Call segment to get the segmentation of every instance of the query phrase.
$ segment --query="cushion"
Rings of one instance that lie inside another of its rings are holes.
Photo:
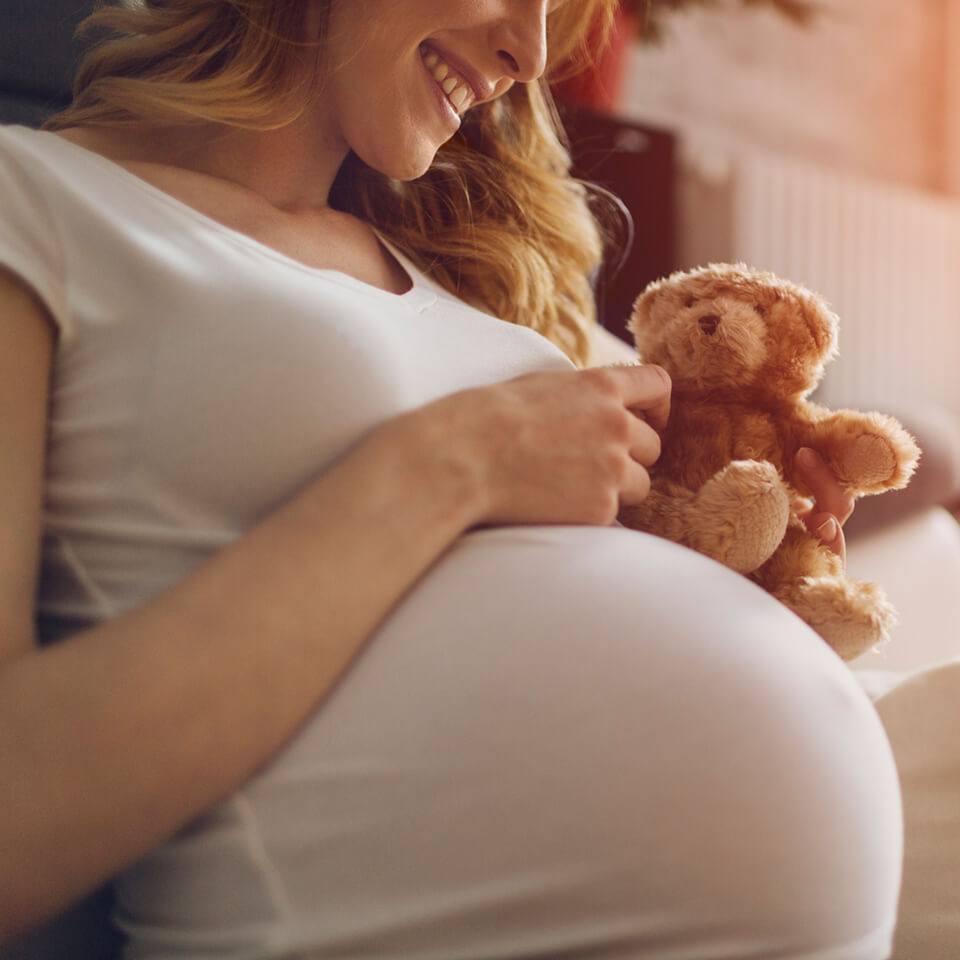
[[[960,955],[960,739],[960,657],[913,673],[876,702],[896,756],[903,794],[905,825],[904,878],[893,960],[956,960]]]

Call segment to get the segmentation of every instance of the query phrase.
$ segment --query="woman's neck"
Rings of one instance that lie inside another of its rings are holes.
[[[143,125],[114,128],[89,126],[68,129],[61,132],[63,136],[122,165],[155,164],[189,170],[233,184],[254,193],[279,210],[294,213],[326,208],[331,186],[347,153],[346,144],[326,134],[318,124],[310,124],[302,118],[275,130],[250,130],[213,124],[166,127]]]

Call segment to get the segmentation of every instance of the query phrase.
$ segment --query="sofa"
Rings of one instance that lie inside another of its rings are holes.
[[[69,101],[74,67],[80,50],[73,37],[74,27],[93,6],[91,0],[5,0],[0,22],[0,122],[37,125],[51,113]]]

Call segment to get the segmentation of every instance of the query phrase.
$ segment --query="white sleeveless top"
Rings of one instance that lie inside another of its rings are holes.
[[[555,346],[531,330],[502,322],[457,300],[398,254],[413,283],[408,293],[397,296],[333,270],[313,269],[220,224],[108,160],[48,132],[2,126],[0,137],[0,261],[25,279],[45,302],[60,332],[53,375],[42,579],[38,606],[48,634],[114,616],[188,574],[206,555],[229,542],[336,459],[365,432],[387,419],[448,393],[537,370],[570,369],[571,363]]]

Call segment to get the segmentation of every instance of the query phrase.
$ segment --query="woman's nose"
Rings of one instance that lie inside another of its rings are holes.
[[[507,77],[515,81],[528,82],[536,79],[542,75],[545,69],[547,56],[546,31],[547,0],[507,0],[508,11],[499,23],[496,38],[496,52]]]

